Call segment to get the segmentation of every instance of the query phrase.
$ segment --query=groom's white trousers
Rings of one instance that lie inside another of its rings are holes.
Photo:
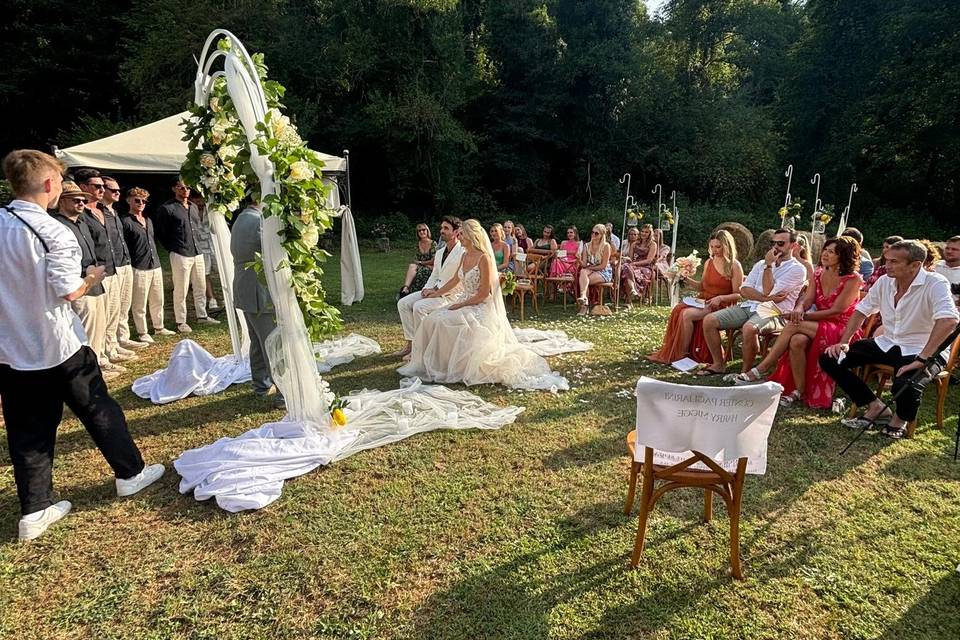
[[[403,329],[405,340],[412,341],[420,324],[427,315],[436,310],[443,308],[452,304],[452,298],[448,296],[441,297],[423,298],[420,292],[414,292],[400,299],[397,305]]]

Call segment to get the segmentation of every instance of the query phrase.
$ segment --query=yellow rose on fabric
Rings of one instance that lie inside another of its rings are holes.
[[[347,423],[347,419],[343,411],[339,408],[333,410],[331,414],[332,422],[339,427],[344,427]]]
[[[302,160],[291,163],[288,176],[290,180],[297,182],[307,180],[314,177],[314,172],[309,162]]]

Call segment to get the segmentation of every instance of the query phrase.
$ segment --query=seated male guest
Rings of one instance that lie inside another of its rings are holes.
[[[0,393],[10,456],[22,514],[19,524],[19,540],[31,540],[45,532],[50,525],[66,516],[72,507],[69,501],[53,502],[52,469],[56,435],[65,403],[78,417],[113,470],[118,497],[132,495],[162,477],[164,465],[145,466],[139,450],[130,436],[122,409],[109,395],[95,354],[87,344],[84,329],[69,303],[83,298],[92,288],[99,287],[106,271],[103,266],[89,266],[81,276],[81,247],[72,231],[46,213],[61,196],[63,167],[54,157],[34,150],[17,150],[3,158],[3,171],[15,194],[15,199],[0,211],[0,270],[7,276],[0,279]],[[81,211],[85,195],[78,188],[70,198],[77,198]]]
[[[743,374],[753,368],[755,359],[759,351],[759,335],[781,330],[784,325],[784,319],[792,311],[807,278],[806,267],[793,256],[798,243],[796,230],[780,229],[774,233],[772,246],[763,259],[755,264],[744,281],[740,293],[744,301],[739,304],[716,311],[705,316],[702,322],[704,337],[711,354],[712,363],[698,374],[702,376],[719,374],[725,372],[725,361],[722,348],[720,330],[742,328]],[[766,304],[765,313],[757,313],[761,304]]]
[[[253,389],[258,395],[267,396],[273,389],[269,358],[265,345],[267,338],[277,326],[276,313],[267,287],[261,283],[255,270],[248,266],[262,250],[261,235],[263,221],[260,204],[251,204],[240,212],[234,220],[231,232],[231,251],[234,263],[233,297],[235,307],[242,311],[250,336],[250,361]],[[274,401],[276,407],[281,408],[285,405],[282,396],[278,394]]]
[[[404,357],[408,356],[412,348],[412,342],[421,321],[432,311],[449,306],[461,289],[457,287],[440,297],[436,292],[457,273],[464,251],[463,247],[458,240],[461,223],[460,219],[453,216],[443,216],[440,228],[441,243],[434,257],[434,265],[431,274],[422,290],[402,297],[397,304],[406,342],[405,347],[393,355]]]
[[[885,254],[887,277],[877,281],[857,307],[850,319],[839,343],[828,348],[820,358],[820,366],[850,397],[858,406],[866,408],[863,417],[843,421],[851,428],[860,428],[871,418],[890,423],[882,429],[885,435],[898,440],[906,434],[906,425],[916,418],[924,386],[928,380],[907,384],[911,377],[927,358],[943,358],[935,350],[950,334],[956,326],[960,317],[951,297],[949,284],[943,276],[922,269],[926,254],[924,246],[916,240],[904,240],[891,246]],[[893,366],[895,373],[892,390],[894,394],[907,387],[898,397],[895,415],[884,409],[884,405],[854,370],[872,363]],[[860,329],[866,317],[879,312],[884,328],[884,334],[850,344],[851,337]]]

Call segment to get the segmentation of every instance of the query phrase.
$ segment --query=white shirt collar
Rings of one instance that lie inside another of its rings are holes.
[[[46,214],[47,212],[41,207],[35,203],[17,199],[10,202],[7,208],[12,208],[19,211],[28,210],[33,212]]]

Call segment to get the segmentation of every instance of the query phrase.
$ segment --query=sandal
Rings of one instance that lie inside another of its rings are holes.
[[[794,404],[797,404],[803,401],[803,396],[800,391],[796,389],[787,396],[782,396],[779,402],[780,406],[784,407],[788,407]]]
[[[840,420],[842,425],[852,429],[862,429],[867,428],[869,424],[874,427],[883,427],[887,426],[892,418],[892,412],[890,413],[885,413],[872,421],[864,416],[859,416]]]
[[[894,440],[899,440],[905,438],[907,434],[907,430],[906,425],[898,427],[894,427],[888,424],[881,429],[880,434]]]
[[[762,383],[763,381],[763,374],[756,367],[752,367],[748,372],[744,373],[736,374],[732,379],[735,386],[744,386]]]
[[[696,377],[708,377],[717,375],[721,375],[725,373],[725,371],[718,371],[709,367],[705,367],[696,373]]]

